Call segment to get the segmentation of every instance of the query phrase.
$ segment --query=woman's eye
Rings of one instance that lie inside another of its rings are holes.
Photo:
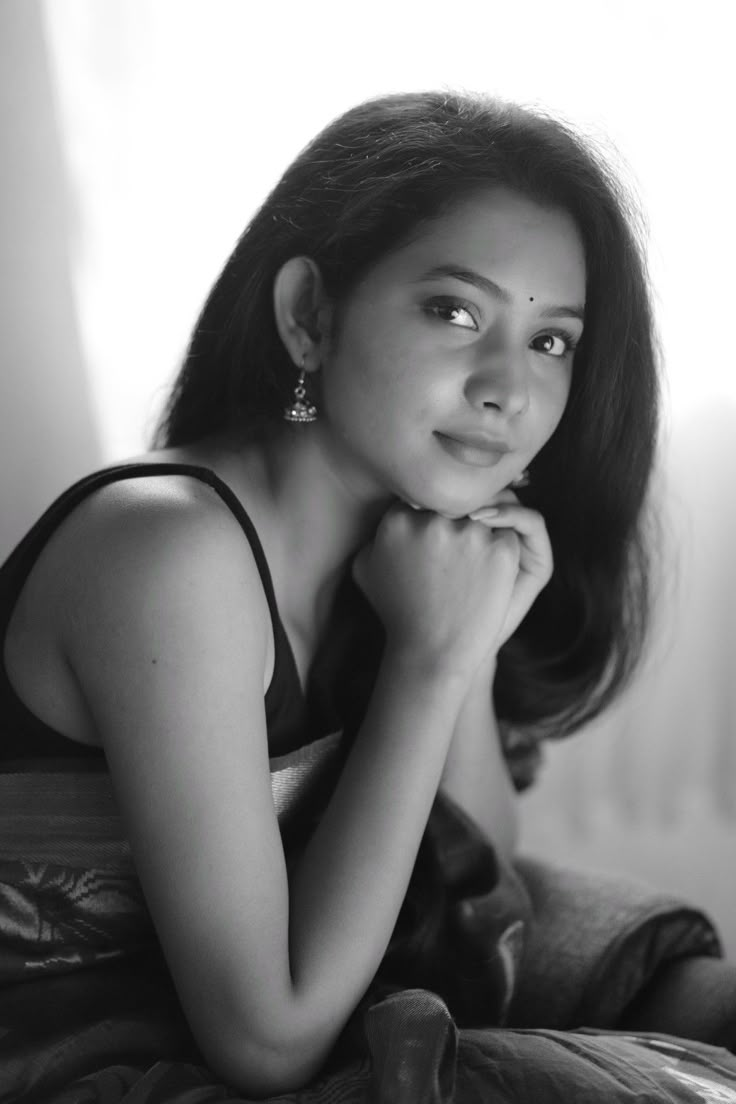
[[[540,351],[556,357],[562,357],[573,352],[576,347],[577,343],[571,335],[568,334],[546,333],[532,340],[536,342],[541,342],[546,345]]]
[[[478,329],[477,324],[469,304],[464,301],[450,298],[439,298],[430,301],[424,308],[428,313],[461,328],[467,328]],[[467,322],[458,321],[464,316]]]

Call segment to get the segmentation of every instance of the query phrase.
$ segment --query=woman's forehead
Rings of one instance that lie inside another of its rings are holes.
[[[452,270],[477,273],[487,284],[522,281],[526,284],[532,276],[540,298],[547,293],[564,294],[566,302],[582,304],[585,292],[585,252],[581,235],[572,217],[563,209],[543,207],[524,197],[503,190],[493,190],[458,202],[450,210],[420,225],[406,242],[380,262],[373,274],[379,279],[400,280],[414,283],[449,275]]]

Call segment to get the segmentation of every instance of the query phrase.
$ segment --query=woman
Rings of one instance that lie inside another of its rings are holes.
[[[3,567],[5,765],[20,778],[25,759],[54,780],[43,800],[64,790],[63,816],[86,817],[86,889],[74,875],[75,899],[96,902],[85,931],[50,938],[33,966],[43,982],[29,981],[28,955],[8,971],[10,1007],[22,1018],[37,1004],[64,1006],[67,1032],[49,1020],[49,1042],[24,1084],[28,1091],[100,1092],[99,1070],[117,1068],[118,1100],[134,1084],[143,1100],[155,1058],[204,1063],[226,1084],[256,1098],[301,1089],[351,1055],[348,1029],[376,979],[395,992],[417,963],[444,977],[438,950],[422,959],[416,922],[396,925],[416,892],[436,918],[443,887],[424,832],[439,798],[486,841],[486,881],[505,871],[517,837],[508,734],[563,735],[597,714],[622,687],[640,653],[647,611],[647,567],[640,523],[656,441],[657,383],[649,297],[639,245],[619,187],[593,152],[564,126],[537,113],[478,97],[430,93],[388,96],[362,104],[333,122],[299,155],[248,226],[203,309],[153,452],[76,484],[45,515]],[[94,834],[108,771],[146,904],[110,905],[95,872],[117,869]],[[145,1022],[141,1036],[118,1034],[106,1051],[89,1011],[94,976],[109,1023]],[[323,766],[279,791],[274,766],[307,746]],[[503,1023],[510,974],[499,970],[497,1004],[473,991],[478,1024]],[[525,907],[511,884],[500,934],[511,958]],[[22,854],[62,871],[74,848],[57,855],[36,839]],[[458,985],[448,976],[445,995],[459,1022],[474,1022]],[[155,963],[144,921],[150,913],[168,970]],[[69,986],[91,965],[82,999]],[[175,1093],[158,1082],[149,1099],[176,1099]],[[19,811],[31,798],[18,782]]]

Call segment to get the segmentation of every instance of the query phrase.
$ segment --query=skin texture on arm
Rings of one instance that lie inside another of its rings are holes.
[[[500,858],[511,861],[518,842],[519,820],[515,791],[501,749],[498,725],[492,703],[492,687],[495,670],[495,657],[491,657],[478,670],[463,703],[456,725],[439,788],[455,801],[478,825],[493,845]]]
[[[403,899],[467,685],[456,673],[421,664],[405,649],[389,648],[362,728],[319,826],[307,846],[290,885],[272,797],[263,699],[270,619],[257,568],[238,524],[206,487],[155,480],[107,486],[80,505],[66,531],[69,578],[62,644],[103,741],[142,887],[188,1021],[206,1060],[220,1076],[252,1093],[266,1095],[301,1087],[317,1072],[380,963]],[[396,802],[391,778],[413,778],[411,792]]]

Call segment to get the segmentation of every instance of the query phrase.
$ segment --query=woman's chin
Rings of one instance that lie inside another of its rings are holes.
[[[470,513],[481,508],[480,505],[465,506],[453,505],[444,503],[416,501],[406,497],[402,497],[402,501],[408,506],[414,510],[419,511],[427,511],[435,513],[449,520],[458,520],[468,517]]]
[[[395,490],[397,497],[413,510],[434,512],[448,519],[457,520],[464,518],[477,511],[495,505],[497,500],[511,487],[509,482],[504,482],[500,487],[488,487],[479,495],[477,487],[474,493],[458,494],[453,492],[456,488],[446,488],[444,494],[440,486],[419,488],[413,493],[409,490]]]

